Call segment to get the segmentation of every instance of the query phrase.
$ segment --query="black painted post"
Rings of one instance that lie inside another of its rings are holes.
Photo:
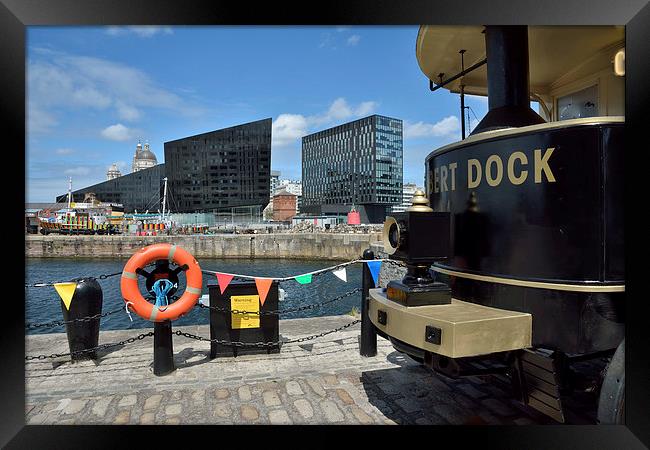
[[[74,280],[77,284],[68,310],[61,299],[61,305],[64,321],[74,320],[96,315],[101,313],[103,300],[103,295],[101,287],[94,278]],[[75,322],[66,324],[66,329],[70,352],[74,352],[91,349],[98,346],[100,318],[92,319],[93,320]],[[94,351],[71,355],[71,361],[92,359],[96,359],[96,352]]]
[[[376,356],[377,352],[377,335],[375,327],[370,320],[368,313],[369,306],[368,303],[369,289],[376,287],[371,273],[367,264],[363,263],[362,276],[362,293],[361,318],[360,355],[368,357]],[[363,254],[362,259],[367,260],[374,260],[374,252],[368,248]]]
[[[155,375],[160,376],[166,375],[172,372],[176,369],[173,358],[172,327],[171,321],[168,320],[154,323],[154,356],[153,371]]]

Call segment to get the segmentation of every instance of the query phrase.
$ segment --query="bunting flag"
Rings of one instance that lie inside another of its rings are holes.
[[[54,284],[55,289],[61,298],[67,310],[69,310],[72,298],[76,289],[77,283],[75,282],[66,282],[64,283],[58,283]]]
[[[383,262],[379,261],[365,261],[372,276],[374,281],[375,285],[376,286],[378,282],[378,278],[380,271],[381,263]]]
[[[255,278],[255,282],[260,298],[261,305],[263,306],[273,281],[273,279],[267,278]]]
[[[303,284],[308,284],[312,282],[312,274],[304,274],[306,275],[302,275],[295,277],[295,279],[298,283]]]
[[[216,278],[217,278],[221,293],[223,295],[227,287],[231,281],[233,279],[234,275],[220,273],[216,273]]]
[[[335,276],[342,280],[342,281],[347,282],[347,272],[345,267],[344,267],[340,269],[332,272]]]

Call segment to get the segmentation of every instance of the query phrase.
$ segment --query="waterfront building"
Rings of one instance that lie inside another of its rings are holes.
[[[272,198],[273,195],[279,186],[279,178],[282,172],[273,170],[270,173],[270,197]]]
[[[269,118],[253,122],[182,138],[164,143],[165,163],[167,168],[168,188],[175,200],[175,206],[178,212],[212,211],[228,214],[235,208],[242,213],[244,209],[249,209],[257,215],[260,221],[262,211],[269,201],[270,197],[271,127],[272,120]]]
[[[272,196],[268,204],[263,210],[262,214],[264,222],[265,221],[269,221],[273,220],[273,198]]]
[[[150,168],[158,164],[157,159],[154,153],[150,150],[150,146],[148,142],[145,142],[144,148],[143,150],[141,142],[138,142],[133,160],[132,167],[132,172],[135,172],[149,168]]]
[[[296,195],[296,212],[300,211],[302,200],[302,182],[299,180],[294,180],[284,179],[278,181],[278,187],[276,191],[283,189],[292,194]]]
[[[161,207],[163,184],[162,180],[165,175],[165,164],[160,164],[149,168],[140,170],[84,188],[74,191],[73,198],[85,198],[86,194],[93,193],[95,198],[101,202],[123,204],[125,213],[131,213],[137,210],[143,212],[147,210],[157,212]],[[56,202],[67,202],[67,194],[57,196]]]
[[[281,189],[274,194],[273,199],[273,221],[290,221],[296,214],[296,195],[284,189]]]
[[[332,227],[338,224],[346,223],[346,217],[338,215],[315,215],[299,214],[301,215],[294,216],[291,221],[292,223],[292,228],[300,224],[310,224],[317,228],[321,228]]]
[[[403,129],[402,120],[379,115],[373,115],[361,119],[311,134],[302,138],[302,179],[303,191],[301,212],[314,215],[347,215],[353,205],[360,214],[362,223],[382,223],[394,204],[399,205],[402,200],[403,168]]]
[[[184,138],[165,143],[165,163],[141,169],[142,161],[157,161],[146,143],[144,149],[136,149],[133,172],[73,192],[73,198],[82,198],[85,193],[93,192],[99,201],[123,204],[126,213],[147,211],[156,212],[160,209],[163,196],[164,177],[168,178],[168,196],[167,207],[170,212],[181,213],[209,212],[214,213],[217,223],[242,223],[261,222],[263,209],[269,203],[271,144],[271,118]],[[67,194],[57,197],[57,201],[67,201]]]
[[[122,176],[122,175],[115,162],[110,167],[107,172],[107,180],[111,180],[119,177]]]
[[[416,184],[412,183],[407,183],[403,185],[402,198],[402,202],[400,205],[396,205],[392,207],[392,213],[399,212],[405,212],[407,208],[409,208],[412,204],[412,199],[414,194],[417,189],[425,190],[422,188],[418,188]]]

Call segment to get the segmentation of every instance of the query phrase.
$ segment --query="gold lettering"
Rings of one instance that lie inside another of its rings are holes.
[[[541,149],[534,150],[535,164],[534,163],[535,177],[535,183],[542,183],[542,172],[546,173],[546,177],[549,182],[555,182],[556,180],[548,164],[548,161],[553,152],[555,148],[547,148],[543,156],[541,154]]]
[[[520,160],[522,165],[526,165],[528,162],[527,157],[521,150],[516,152],[512,153],[508,160],[507,170],[508,174],[508,178],[513,185],[519,185],[523,183],[527,178],[528,172],[527,170],[521,170],[520,175],[516,176],[514,172],[514,167],[516,159]]]
[[[435,168],[434,169],[434,182],[433,180],[434,193],[438,193],[439,191],[439,170],[441,170],[437,167]]]
[[[488,159],[486,163],[486,178],[488,185],[494,187],[499,185],[502,179],[503,175],[503,166],[501,158],[497,155],[491,155]],[[496,162],[497,172],[497,176],[494,178],[492,178],[492,174],[491,165]]]
[[[451,190],[454,191],[455,191],[456,187],[455,186],[455,171],[457,167],[457,163],[455,162],[449,164],[449,168],[451,173]]]
[[[441,192],[444,192],[449,190],[447,184],[447,179],[448,173],[447,166],[443,165],[442,167],[441,165],[441,182],[440,184]]]
[[[468,189],[470,189],[478,187],[481,181],[482,171],[480,162],[476,159],[468,159]],[[477,169],[476,170],[476,178],[474,178],[474,172],[473,168]]]

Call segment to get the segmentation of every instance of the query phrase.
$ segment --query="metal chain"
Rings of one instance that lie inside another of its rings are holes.
[[[94,315],[81,318],[74,319],[66,321],[55,321],[46,323],[38,324],[27,324],[24,326],[28,329],[45,328],[55,327],[60,326],[66,324],[80,322],[88,322],[93,320],[111,315],[124,310],[122,306],[118,308],[104,313],[99,313]]]
[[[199,304],[199,308],[205,308],[225,313],[238,314],[246,314],[264,316],[277,315],[285,313],[302,311],[316,308],[343,299],[363,290],[360,288],[356,288],[351,291],[328,300],[321,302],[298,307],[292,309],[282,310],[256,311],[235,310],[209,305]]]
[[[390,259],[386,259],[385,262],[389,264],[396,265],[402,267],[406,267],[406,266],[403,262],[395,260]]]
[[[39,360],[43,360],[51,358],[56,358],[65,356],[69,356],[86,353],[122,345],[133,343],[137,340],[141,340],[147,337],[154,336],[154,332],[147,332],[139,335],[116,343],[103,344],[93,348],[76,351],[72,352],[56,354],[47,355],[29,356],[29,355],[24,358],[28,361],[37,359]]]
[[[174,334],[196,340],[220,344],[225,346],[246,347],[259,347],[263,348],[276,347],[288,343],[293,343],[302,342],[315,339],[333,333],[343,330],[361,322],[361,320],[355,320],[345,325],[322,333],[290,340],[273,342],[258,342],[250,343],[238,341],[227,341],[216,339],[210,339],[200,336],[178,330],[174,332]]]
[[[82,277],[71,280],[66,281],[44,282],[28,284],[25,284],[25,288],[54,286],[56,284],[76,281],[81,280],[94,280],[98,279],[103,280],[115,276],[120,275],[124,272],[120,271],[115,273],[108,274],[104,274],[97,276],[92,276]],[[155,265],[155,262],[153,262],[143,267],[150,267]]]

